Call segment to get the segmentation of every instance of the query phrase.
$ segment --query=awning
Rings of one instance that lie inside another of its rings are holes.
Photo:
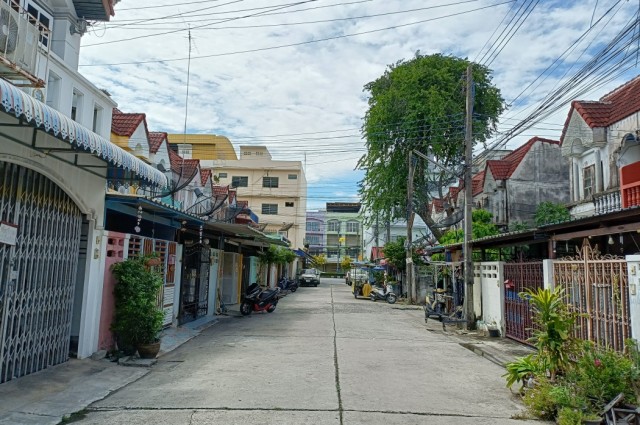
[[[90,153],[115,167],[130,171],[150,183],[163,188],[168,186],[167,177],[160,171],[95,133],[82,126],[58,111],[37,100],[11,84],[4,80],[0,79],[0,109],[34,128],[42,130],[71,145],[69,151],[78,150]]]
[[[296,255],[303,258],[305,257],[311,260],[313,260],[313,257],[303,250],[301,249],[296,249],[292,250]]]
[[[109,193],[105,196],[106,204],[106,208],[128,214],[136,214],[138,205],[143,208],[143,214],[153,214],[153,216],[169,220],[172,227],[178,228],[182,227],[182,222],[185,221],[189,224],[199,226],[205,223],[200,217],[186,213],[178,209],[171,205],[165,204],[144,196],[132,194],[113,194]],[[146,218],[151,220],[151,217]]]
[[[258,242],[263,246],[273,245],[288,246],[285,242],[279,239],[274,239],[263,233],[246,225],[229,223],[215,222],[207,222],[205,225],[205,230],[209,229],[210,230],[221,233],[228,236],[236,238],[241,241],[244,240]]]

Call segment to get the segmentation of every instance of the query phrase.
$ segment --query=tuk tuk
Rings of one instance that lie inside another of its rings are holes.
[[[360,296],[368,298],[371,290],[372,270],[374,265],[363,263],[354,263],[350,272],[350,278],[353,294],[356,299]]]

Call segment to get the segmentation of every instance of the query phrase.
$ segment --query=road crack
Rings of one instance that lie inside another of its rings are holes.
[[[336,388],[338,400],[338,409],[340,421],[340,425],[343,425],[343,407],[341,395],[340,379],[339,374],[339,368],[337,348],[337,334],[335,318],[335,313],[333,293],[333,287],[331,287],[331,300],[332,314],[333,330],[334,334],[333,338],[334,352],[334,358],[335,378]]]

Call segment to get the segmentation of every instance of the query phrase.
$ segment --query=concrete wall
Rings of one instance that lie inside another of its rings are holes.
[[[504,307],[505,303],[504,294],[504,262],[482,262],[477,264],[476,268],[474,288],[480,286],[481,317],[483,322],[487,325],[495,324],[504,336],[505,323],[504,325]],[[474,290],[474,304],[477,305],[476,294]],[[477,308],[475,313],[478,314]]]
[[[640,340],[640,255],[630,255],[626,257],[628,272],[629,295],[630,311],[629,310],[631,325],[631,337],[637,341]]]
[[[537,206],[542,202],[565,203],[569,202],[569,172],[568,161],[561,154],[559,146],[542,142],[538,142],[533,145],[516,170],[506,184],[507,207],[508,223],[521,222],[533,223],[533,219]]]

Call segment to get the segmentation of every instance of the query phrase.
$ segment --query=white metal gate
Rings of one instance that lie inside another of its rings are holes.
[[[0,383],[38,371],[50,366],[64,362],[68,359],[72,314],[82,218],[80,210],[64,191],[51,180],[35,171],[18,165],[0,161],[0,221],[17,226],[17,237],[14,243],[0,243]]]

